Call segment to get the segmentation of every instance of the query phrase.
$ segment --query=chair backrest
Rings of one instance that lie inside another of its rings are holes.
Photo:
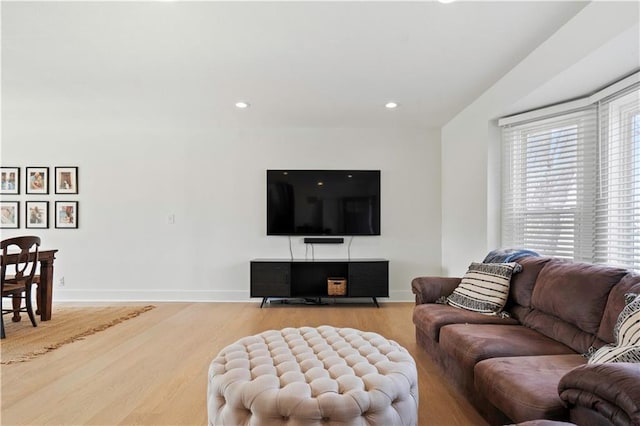
[[[2,240],[0,243],[0,250],[2,251],[1,266],[1,281],[3,288],[7,275],[7,268],[13,275],[10,281],[23,281],[27,284],[32,282],[38,262],[39,248],[41,240],[38,236],[21,236]]]

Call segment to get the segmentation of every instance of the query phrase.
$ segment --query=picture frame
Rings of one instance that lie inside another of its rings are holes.
[[[78,194],[78,167],[55,167],[55,194]]]
[[[49,201],[26,201],[25,206],[25,228],[42,229],[49,229]]]
[[[0,229],[17,229],[20,227],[19,212],[19,201],[0,201]]]
[[[78,201],[55,201],[55,228],[78,229]]]
[[[26,167],[26,176],[25,180],[26,184],[26,194],[49,194],[49,167]]]
[[[16,195],[20,193],[20,167],[0,167],[0,194],[9,194]]]

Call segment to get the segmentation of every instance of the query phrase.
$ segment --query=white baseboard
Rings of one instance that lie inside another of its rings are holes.
[[[390,296],[388,300],[390,302],[414,302],[415,300],[415,296],[412,292],[411,290],[403,290],[399,291],[390,291]]]
[[[53,293],[53,301],[58,302],[103,302],[107,301],[120,302],[241,302],[257,301],[261,299],[249,298],[247,290],[230,291],[166,290],[73,290],[56,288]],[[390,291],[390,298],[377,298],[382,302],[414,302],[414,297],[410,290],[405,291]]]
[[[116,301],[129,302],[131,301],[166,302],[243,302],[251,300],[247,297],[247,291],[208,291],[186,290],[77,290],[55,289],[53,295],[54,301],[61,302],[74,301],[80,301],[84,302],[93,301]]]

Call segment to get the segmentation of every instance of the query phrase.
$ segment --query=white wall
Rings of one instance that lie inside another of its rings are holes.
[[[128,110],[128,99],[122,99],[122,110],[110,118],[72,107],[73,99],[55,99],[56,108],[44,108],[42,99],[22,99],[18,108],[11,101],[3,104],[2,165],[22,167],[29,166],[52,166],[79,166],[79,195],[26,196],[4,197],[22,201],[28,200],[79,200],[79,229],[26,230],[3,230],[2,238],[25,233],[41,235],[44,248],[60,249],[55,264],[54,300],[249,300],[249,259],[257,257],[289,257],[289,238],[266,236],[266,168],[328,168],[381,169],[381,237],[356,237],[351,247],[351,257],[381,257],[390,259],[390,300],[412,300],[409,281],[416,275],[440,273],[440,136],[437,130],[220,128],[185,129],[161,116],[143,123],[136,121],[135,111]],[[315,258],[346,257],[347,245],[315,246]],[[306,250],[301,237],[292,238],[294,257],[303,258]],[[168,224],[168,215],[175,214],[175,225]],[[63,288],[58,281],[64,276]]]
[[[459,276],[465,272],[470,262],[481,261],[487,252],[500,246],[500,162],[499,153],[500,135],[496,123],[498,117],[518,112],[525,104],[531,108],[545,106],[526,104],[527,100],[535,99],[539,102],[546,100],[550,103],[565,100],[555,98],[558,92],[567,95],[566,87],[590,87],[593,91],[617,78],[624,77],[619,72],[628,73],[638,67],[638,19],[639,7],[636,2],[592,2],[499,81],[442,128],[442,265],[444,275]],[[620,66],[613,66],[610,62],[594,61],[590,58],[617,58]],[[607,53],[625,51],[628,56],[612,56]],[[582,96],[589,93],[573,93]]]

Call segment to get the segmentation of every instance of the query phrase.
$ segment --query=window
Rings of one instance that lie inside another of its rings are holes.
[[[593,229],[594,215],[585,215],[584,206],[593,195],[592,189],[595,182],[596,132],[596,111],[594,107],[559,116],[516,125],[504,129],[503,204],[503,242],[510,247],[530,248],[546,255],[570,259],[591,260],[592,250],[583,230]]]
[[[503,127],[503,181],[502,232],[503,246],[532,249],[544,255],[625,267],[640,270],[640,87],[637,82],[625,89],[596,101],[592,97],[585,101],[569,103],[566,108],[552,107],[552,114],[546,114],[549,110],[524,114],[520,118],[510,118],[500,122]]]
[[[596,202],[596,211],[597,219],[595,241],[596,252],[595,262],[624,266],[633,265],[634,269],[640,269],[640,92],[637,88],[623,92],[601,102],[599,106],[600,116],[600,151],[601,159],[598,180],[598,192]]]

